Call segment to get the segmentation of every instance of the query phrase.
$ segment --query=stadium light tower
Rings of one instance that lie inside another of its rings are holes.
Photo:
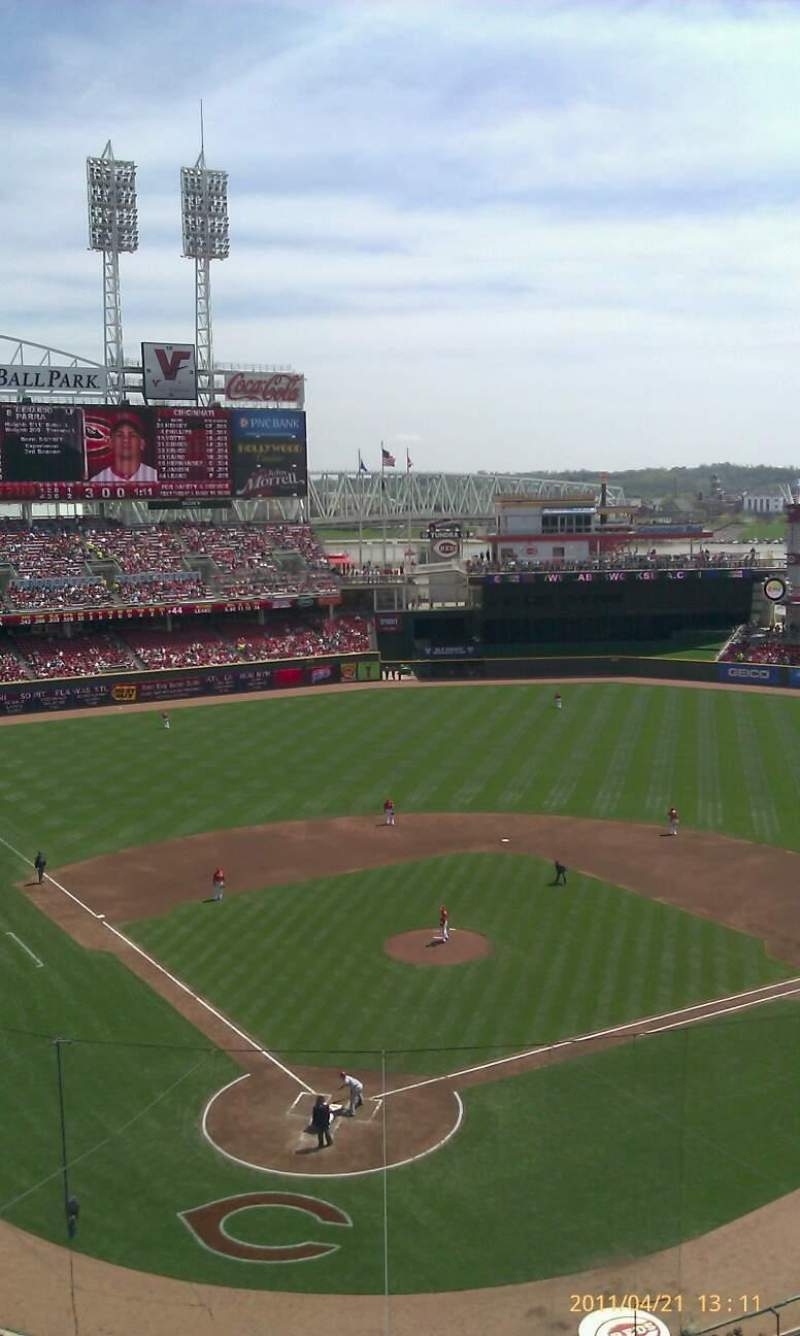
[[[125,252],[132,253],[138,249],[138,216],[136,192],[136,165],[131,161],[119,161],[114,158],[111,141],[108,141],[101,156],[87,158],[87,193],[90,249],[103,252],[104,359],[107,376],[109,401],[118,402],[124,395],[124,361],[122,316],[119,271],[119,254]]]
[[[193,168],[181,168],[181,195],[183,255],[195,260],[195,317],[197,368],[197,403],[207,404],[214,398],[214,377],[210,277],[210,260],[223,260],[229,256],[230,247],[227,191],[228,176],[225,171],[207,169],[205,162],[201,111],[201,152]]]

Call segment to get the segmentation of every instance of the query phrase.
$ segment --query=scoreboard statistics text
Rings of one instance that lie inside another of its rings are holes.
[[[64,406],[48,404],[0,403],[0,499],[38,501],[229,497],[233,495],[297,496],[306,494],[305,414],[293,413],[291,424],[280,410],[258,410],[260,454],[253,452],[253,434],[241,431],[242,411],[218,407]],[[274,461],[290,451],[292,470],[274,468]],[[267,440],[275,455],[265,460]]]

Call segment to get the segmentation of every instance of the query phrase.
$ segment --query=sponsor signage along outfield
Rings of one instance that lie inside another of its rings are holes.
[[[104,368],[90,365],[65,366],[25,365],[13,364],[0,364],[0,390],[52,395],[61,394],[82,394],[105,399],[107,388],[107,376]]]
[[[746,664],[734,664],[726,663],[717,665],[718,669],[719,679],[724,682],[738,683],[742,685],[779,685],[782,680],[780,667],[772,665]]]
[[[304,375],[292,372],[274,372],[234,371],[225,374],[224,395],[229,402],[251,402],[267,404],[286,404],[302,410],[304,403]]]
[[[194,344],[163,344],[142,342],[143,393],[146,400],[170,400],[195,401],[197,393],[197,379],[196,352]]]

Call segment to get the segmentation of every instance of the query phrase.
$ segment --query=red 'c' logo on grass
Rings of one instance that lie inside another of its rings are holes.
[[[284,1207],[304,1212],[322,1223],[350,1227],[352,1223],[350,1217],[338,1207],[321,1199],[293,1193],[273,1192],[256,1192],[237,1195],[215,1201],[178,1214],[200,1243],[212,1251],[237,1260],[274,1263],[312,1260],[336,1251],[340,1245],[331,1243],[325,1244],[311,1241],[288,1245],[258,1245],[243,1242],[232,1237],[225,1231],[225,1219],[236,1212],[257,1207]]]

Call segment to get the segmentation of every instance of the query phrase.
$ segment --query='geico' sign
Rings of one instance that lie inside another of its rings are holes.
[[[774,670],[768,667],[745,667],[731,666],[726,668],[724,675],[727,679],[762,681],[770,682],[774,680]]]

